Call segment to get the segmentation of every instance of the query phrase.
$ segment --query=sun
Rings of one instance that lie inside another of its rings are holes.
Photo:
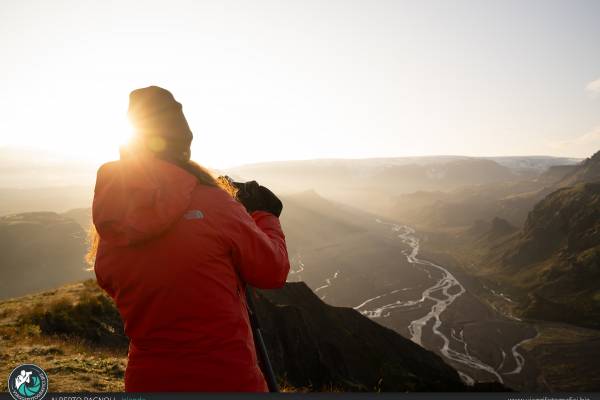
[[[12,122],[13,128],[7,131],[24,133],[12,138],[11,144],[37,148],[50,152],[59,156],[82,159],[91,162],[103,162],[118,158],[120,146],[128,143],[134,132],[126,113],[126,95],[124,101],[115,101],[115,96],[98,94],[86,96],[84,100],[74,100],[72,95],[65,93],[64,98],[56,96],[50,101],[46,101],[42,104],[36,104],[35,117],[26,119],[16,118]]]

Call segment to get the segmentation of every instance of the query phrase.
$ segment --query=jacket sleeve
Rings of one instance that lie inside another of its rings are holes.
[[[278,218],[270,213],[262,211],[256,211],[249,215],[240,204],[236,204],[234,215],[235,219],[235,227],[232,231],[233,260],[243,281],[252,286],[263,289],[278,288],[285,284],[290,267],[284,234]]]

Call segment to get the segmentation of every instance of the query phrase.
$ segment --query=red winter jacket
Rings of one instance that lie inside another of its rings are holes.
[[[191,391],[267,391],[266,383],[259,368],[246,308],[245,283],[258,288],[277,288],[284,285],[290,268],[284,236],[278,218],[267,212],[257,211],[249,215],[242,205],[221,189],[200,184],[194,176],[173,164],[151,157],[137,157],[105,164],[98,170],[93,207],[93,221],[100,237],[95,267],[98,283],[114,300],[124,321],[125,331],[130,339],[129,358],[125,376],[125,391],[146,392]]]

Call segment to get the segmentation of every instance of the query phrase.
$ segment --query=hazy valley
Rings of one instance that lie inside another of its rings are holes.
[[[282,219],[293,269],[287,282],[305,282],[317,296],[312,301],[300,286],[291,286],[281,292],[264,293],[265,298],[292,307],[316,307],[306,314],[296,311],[272,319],[289,325],[273,325],[272,332],[289,330],[291,326],[312,326],[306,346],[320,348],[334,364],[338,353],[315,338],[327,333],[315,331],[316,321],[329,313],[324,305],[314,306],[319,298],[330,305],[350,308],[364,317],[353,322],[332,322],[367,327],[368,319],[393,330],[407,339],[401,347],[406,352],[411,341],[438,354],[443,361],[460,372],[463,383],[498,382],[518,390],[599,390],[600,372],[594,362],[600,354],[600,333],[598,329],[600,244],[599,154],[584,161],[546,157],[508,157],[500,158],[432,157],[396,159],[299,161],[245,166],[226,171],[235,177],[255,179],[281,193],[284,204]],[[89,182],[75,194],[58,186],[47,190],[48,196],[65,201],[52,202],[43,197],[5,187],[14,197],[4,207],[14,214],[0,219],[2,291],[0,297],[5,299],[54,288],[92,276],[81,259],[85,251],[91,191]],[[351,378],[371,388],[374,378],[354,369],[356,363],[343,354],[346,376],[331,375],[330,382]],[[279,344],[277,364],[287,371],[306,369],[290,365],[291,349]],[[402,371],[396,371],[400,383],[412,389],[435,384],[430,376],[420,383],[411,381]],[[9,322],[15,326],[19,312],[14,300],[1,303]],[[294,387],[305,387],[315,379],[296,376],[290,380]],[[415,359],[405,359],[396,368],[414,368]],[[32,307],[44,297],[34,296],[25,302]],[[381,355],[387,362],[400,357],[400,353]],[[382,388],[389,390],[388,381],[395,375],[388,371]],[[358,343],[348,345],[360,354]],[[39,281],[24,278],[37,274]],[[21,214],[33,210],[51,212]]]

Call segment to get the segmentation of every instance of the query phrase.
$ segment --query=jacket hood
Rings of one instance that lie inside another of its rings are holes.
[[[197,179],[189,173],[177,166],[162,160],[148,156],[132,156],[121,160],[105,164],[98,169],[92,212],[94,224],[101,238],[112,244],[124,246],[140,242],[160,235],[179,219],[190,204],[192,193],[197,183]]]

